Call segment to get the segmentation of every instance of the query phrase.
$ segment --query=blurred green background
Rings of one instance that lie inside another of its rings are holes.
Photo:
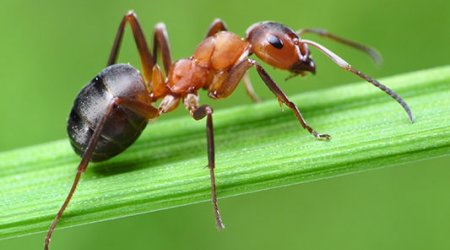
[[[188,57],[203,37],[211,21],[217,17],[223,18],[231,30],[242,36],[249,25],[261,20],[276,20],[293,28],[310,27],[322,27],[341,35],[374,46],[383,54],[384,64],[378,69],[366,56],[345,47],[311,36],[337,52],[358,68],[377,78],[446,64],[450,64],[450,1],[390,1],[386,0],[370,1],[347,0],[283,1],[252,0],[202,1],[48,1],[1,0],[0,5],[1,38],[0,43],[0,151],[66,138],[65,123],[74,98],[82,86],[104,67],[118,25],[123,14],[131,8],[136,11],[149,39],[155,23],[162,21],[167,25],[174,58]],[[63,230],[57,230],[53,239],[53,249],[336,249],[450,249],[450,172],[449,165],[450,157],[446,157],[385,169],[221,200],[221,209],[228,229],[219,233],[215,230],[210,203],[205,203]],[[296,78],[284,83],[287,73],[267,69],[289,95],[301,92],[357,81],[355,77],[342,71],[323,56],[313,51],[319,74],[305,78]],[[44,233],[0,241],[0,249],[42,249]],[[139,66],[136,50],[128,31],[121,52],[120,61]],[[218,109],[248,103],[242,87],[232,97],[218,102],[202,99]],[[265,88],[256,74],[252,72],[253,83],[260,96],[269,99],[274,97]],[[160,119],[166,119],[187,113],[181,109]]]

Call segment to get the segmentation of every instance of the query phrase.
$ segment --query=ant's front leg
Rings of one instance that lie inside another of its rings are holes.
[[[253,66],[252,62],[248,59],[244,59],[236,64],[232,68],[227,71],[223,72],[219,77],[215,78],[215,81],[210,85],[208,89],[208,93],[209,97],[216,99],[223,98],[227,97],[233,93],[240,81],[244,76],[247,72],[249,68]]]
[[[213,108],[207,105],[203,105],[199,107],[198,96],[195,94],[188,94],[184,99],[184,104],[186,108],[190,113],[192,117],[196,120],[200,120],[206,117],[207,118],[206,125],[207,143],[208,161],[208,165],[210,172],[212,202],[216,221],[216,225],[218,229],[223,229],[224,227],[221,216],[219,212],[216,190],[215,175],[214,168],[215,170],[215,150],[214,141],[213,120],[212,116],[213,112]]]
[[[248,60],[246,59],[238,63],[229,70],[227,74],[224,74],[222,79],[218,79],[218,81],[213,83],[209,88],[209,96],[216,99],[220,98],[224,98],[230,95],[235,89],[241,80],[243,80],[246,88],[247,93],[251,98],[255,102],[261,102],[261,100],[254,91],[249,78],[248,73],[248,69],[254,65]]]
[[[248,72],[246,72],[243,78],[243,80],[245,88],[247,94],[251,99],[254,103],[258,103],[262,102],[262,100],[256,93],[251,82],[250,77]]]
[[[255,92],[253,87],[249,76],[247,71],[243,77],[241,77],[244,83],[245,89],[247,94],[251,99],[253,102],[258,103],[262,101]],[[221,31],[228,31],[228,30],[224,22],[220,19],[215,19],[211,25],[210,26],[207,33],[206,38],[213,36],[217,33]]]
[[[252,60],[251,61],[252,65],[255,65],[258,73],[267,86],[277,97],[279,102],[283,103],[293,111],[303,128],[307,130],[311,134],[318,139],[323,140],[328,140],[332,137],[327,134],[321,134],[316,131],[310,126],[307,123],[300,112],[297,106],[291,101],[288,98],[275,82],[268,74],[261,65]]]

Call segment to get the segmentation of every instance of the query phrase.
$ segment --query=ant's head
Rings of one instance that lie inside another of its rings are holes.
[[[308,47],[305,43],[301,43],[297,34],[292,30],[281,24],[273,22],[263,22],[252,25],[247,31],[247,39],[251,45],[252,49],[250,50],[260,59],[276,68],[287,70],[295,74],[299,74],[304,75],[308,72],[315,73],[316,68],[314,62],[311,57]]]

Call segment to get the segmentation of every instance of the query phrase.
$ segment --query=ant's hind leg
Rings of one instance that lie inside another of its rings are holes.
[[[117,106],[122,106],[132,110],[137,113],[148,119],[153,119],[159,116],[158,110],[152,106],[136,100],[124,98],[116,97],[110,103],[107,107],[106,112],[97,124],[84,152],[81,160],[78,167],[77,173],[71,188],[63,204],[54,219],[49,229],[45,238],[44,247],[45,250],[48,250],[51,239],[52,234],[58,222],[62,216],[70,201],[72,197],[75,192],[82,174],[85,172],[89,162],[93,154],[106,122],[113,112],[114,108]]]
[[[81,160],[78,167],[77,173],[71,188],[63,204],[54,219],[48,231],[45,239],[44,248],[46,250],[48,250],[51,239],[52,234],[58,222],[62,216],[70,201],[72,197],[75,192],[82,174],[85,172],[89,162],[93,154],[106,122],[113,112],[114,108],[117,106],[122,106],[132,110],[137,113],[148,119],[153,119],[159,116],[158,110],[152,106],[136,100],[116,97],[110,103],[107,107],[104,115],[97,124],[84,152]]]
[[[216,225],[218,229],[223,229],[224,227],[221,216],[219,210],[217,200],[216,190],[215,173],[214,171],[215,167],[215,151],[214,140],[213,121],[212,117],[213,111],[212,107],[205,105],[198,107],[198,96],[194,94],[189,94],[184,98],[184,103],[186,107],[189,111],[192,117],[196,120],[200,120],[206,117],[207,118],[206,125],[207,142],[208,162],[208,166],[210,171],[211,187],[211,195],[214,212],[216,221]]]
[[[115,106],[121,105],[139,112],[141,114],[148,118],[155,118],[158,114],[157,110],[151,106],[142,104],[137,102],[133,100],[128,101],[127,99],[118,98],[114,98],[107,107],[104,115],[97,124],[84,152],[81,160],[79,164],[75,178],[71,188],[67,196],[54,219],[48,230],[44,243],[44,249],[48,250],[51,240],[52,234],[57,224],[62,216],[68,205],[72,197],[75,192],[79,182],[82,174],[86,171],[88,164],[91,159],[106,122],[113,112]]]
[[[129,11],[123,18],[119,26],[107,64],[108,66],[116,63],[120,48],[123,36],[123,34],[126,24],[128,23],[130,24],[140,57],[142,69],[145,82],[148,83],[151,81],[151,75],[154,64],[154,59],[148,48],[145,37],[139,22],[136,15],[133,11]]]
[[[148,120],[155,119],[160,116],[159,115],[159,110],[148,103],[151,103],[151,100],[146,100],[146,102],[143,102],[135,99],[129,98],[125,98],[117,97],[116,100],[116,104],[120,106],[124,107],[145,118]]]
[[[89,140],[88,144],[83,154],[81,162],[79,163],[78,170],[71,188],[63,204],[54,219],[48,230],[47,234],[45,238],[44,247],[45,250],[48,250],[53,232],[56,226],[63,214],[76,190],[81,176],[85,171],[91,158],[95,148],[99,139],[104,126],[107,120],[112,113],[113,109],[116,103],[114,99],[108,106],[105,114],[98,123],[95,129],[93,134]]]

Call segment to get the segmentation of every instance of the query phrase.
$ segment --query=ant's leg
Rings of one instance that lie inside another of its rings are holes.
[[[326,38],[333,40],[337,42],[348,46],[359,50],[366,53],[367,54],[373,59],[376,64],[380,64],[382,62],[382,58],[380,53],[375,49],[360,43],[350,40],[341,37],[327,31],[328,30],[309,28],[306,28],[299,30],[295,33],[300,36],[304,34],[310,33]]]
[[[253,61],[253,63],[256,67],[258,73],[262,79],[268,87],[277,97],[279,102],[284,104],[292,110],[301,124],[304,129],[305,129],[315,137],[321,140],[329,140],[331,137],[327,134],[320,134],[307,124],[300,112],[297,106],[287,98],[287,97],[274,81],[271,78],[262,66]]]
[[[254,90],[254,89],[250,80],[249,74],[250,73],[246,72],[243,77],[244,84],[247,95],[250,97],[253,102],[258,103],[262,102],[262,99],[259,97],[258,96]]]
[[[221,31],[226,31],[228,30],[224,22],[220,19],[215,19],[210,26],[207,33],[206,38],[212,36]]]
[[[252,62],[246,59],[238,63],[229,70],[228,74],[224,75],[224,79],[220,79],[209,86],[208,93],[209,97],[216,99],[228,97],[235,89],[249,68],[253,66]]]
[[[254,102],[261,102],[261,100],[254,91],[252,86],[247,72],[249,68],[253,66],[253,65],[249,60],[245,59],[234,66],[230,69],[228,74],[223,81],[218,81],[210,86],[209,90],[209,96],[216,99],[219,98],[224,98],[230,95],[235,89],[239,83],[242,78],[244,82],[247,93]]]
[[[211,106],[205,105],[198,107],[198,96],[194,94],[189,94],[184,98],[184,103],[186,107],[190,112],[191,116],[196,120],[200,120],[206,117],[207,119],[206,124],[207,142],[208,162],[208,166],[210,171],[211,187],[211,191],[213,207],[216,221],[216,225],[218,229],[223,229],[224,227],[219,211],[217,200],[215,178],[215,174],[214,170],[215,166],[215,153],[214,140],[213,121],[212,116],[213,110]]]
[[[151,86],[147,89],[151,89],[151,91],[150,96],[153,102],[154,102],[160,98],[166,96],[169,92],[167,87],[166,86],[166,82],[163,74],[161,70],[157,64],[155,64],[152,71],[152,79]]]
[[[151,78],[152,69],[154,64],[154,59],[148,48],[145,37],[136,15],[133,11],[129,11],[123,18],[119,26],[113,45],[110,56],[107,63],[108,66],[116,63],[117,57],[119,52],[125,26],[127,22],[130,24],[138,50],[141,62],[144,79],[146,83],[150,82]]]
[[[158,109],[149,104],[143,102],[135,99],[127,98],[122,98],[118,97],[116,103],[118,105],[126,108],[132,111],[149,120],[157,118],[159,116],[159,112]]]
[[[48,250],[51,239],[52,234],[58,222],[70,201],[76,189],[80,179],[82,173],[84,173],[87,167],[96,146],[98,140],[101,134],[103,128],[108,118],[111,114],[115,104],[114,100],[107,108],[107,112],[102,118],[97,125],[93,134],[89,141],[88,145],[84,153],[81,161],[78,167],[76,176],[69,193],[66,198],[64,202],[53,221],[47,233],[45,240],[44,249]]]
[[[176,109],[179,104],[180,100],[180,98],[172,95],[166,95],[161,101],[158,109],[159,111],[159,113],[167,113]]]
[[[246,91],[246,92],[251,99],[252,101],[256,103],[261,102],[261,99],[257,96],[256,92],[255,92],[247,72],[243,77],[244,84]],[[220,19],[215,19],[211,25],[210,26],[207,33],[206,38],[212,36],[221,31],[226,31],[228,30],[224,22]]]
[[[105,114],[102,118],[98,123],[93,133],[83,154],[82,159],[78,167],[77,173],[71,188],[64,202],[53,221],[48,231],[45,239],[44,248],[46,250],[48,250],[51,239],[52,234],[57,224],[63,213],[67,207],[78,185],[81,176],[85,171],[91,158],[95,148],[99,139],[104,126],[106,122],[112,113],[115,106],[119,105],[124,106],[140,114],[148,119],[156,118],[159,114],[157,109],[152,107],[152,106],[141,103],[139,101],[131,100],[120,98],[114,98],[108,106]]]
[[[158,23],[155,27],[154,35],[153,52],[153,64],[156,64],[157,58],[157,56],[158,48],[161,52],[161,54],[164,67],[166,75],[168,75],[170,68],[172,64],[171,53],[169,44],[168,35],[166,27],[164,23]]]

